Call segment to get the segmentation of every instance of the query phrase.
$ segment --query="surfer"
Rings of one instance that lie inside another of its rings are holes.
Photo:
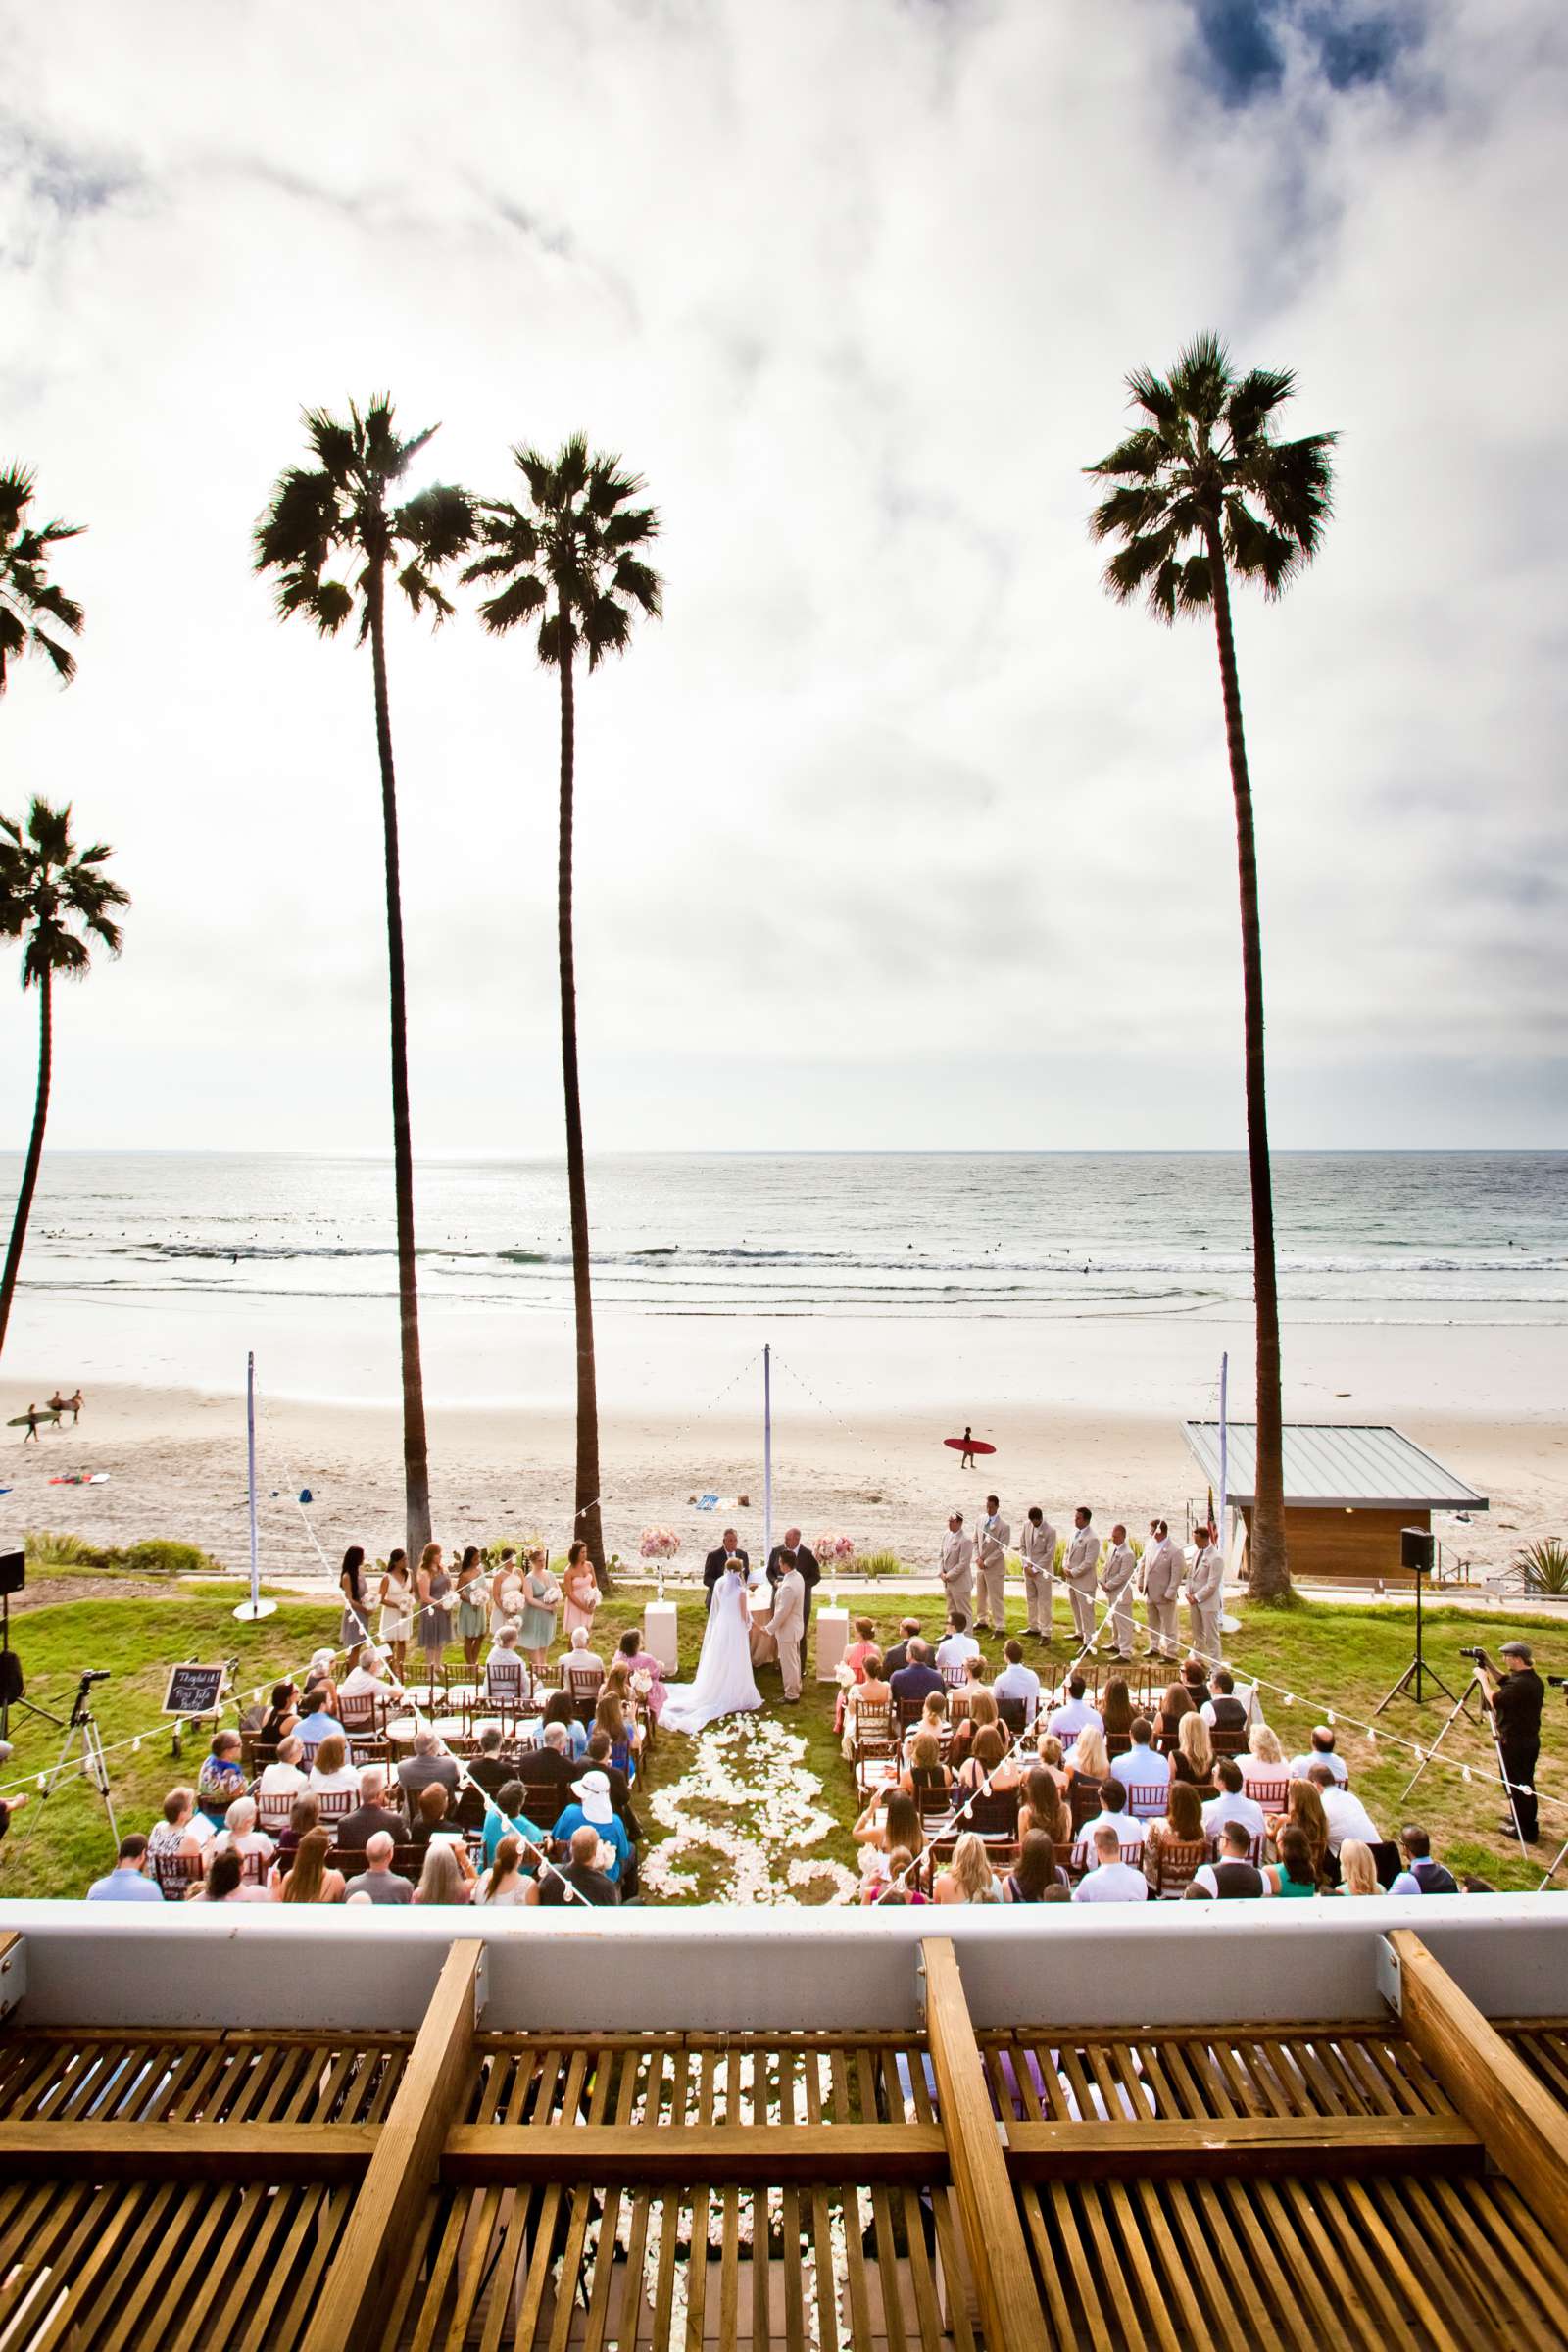
[[[966,1425],[961,1441],[960,1467],[972,1468],[975,1466],[975,1458],[971,1425]]]
[[[30,1402],[23,1418],[26,1424],[26,1430],[23,1443],[38,1442],[38,1431],[41,1414],[35,1402]]]

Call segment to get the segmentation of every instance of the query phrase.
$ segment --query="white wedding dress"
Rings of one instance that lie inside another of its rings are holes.
[[[762,1702],[752,1669],[750,1641],[751,1623],[746,1577],[736,1569],[726,1569],[713,1592],[695,1682],[668,1686],[666,1700],[660,1718],[660,1729],[695,1734],[717,1718],[733,1713],[759,1709]]]

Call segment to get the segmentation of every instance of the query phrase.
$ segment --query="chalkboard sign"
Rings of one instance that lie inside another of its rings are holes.
[[[221,1665],[197,1664],[186,1662],[175,1666],[171,1670],[163,1706],[164,1713],[185,1717],[199,1717],[215,1713],[220,1705],[226,1669]]]

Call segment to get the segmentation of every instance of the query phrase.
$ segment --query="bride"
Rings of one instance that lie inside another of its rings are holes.
[[[732,1713],[758,1709],[762,1703],[752,1670],[750,1642],[751,1623],[746,1574],[734,1562],[727,1566],[713,1591],[695,1682],[667,1686],[667,1697],[660,1719],[660,1729],[695,1734],[716,1718]]]

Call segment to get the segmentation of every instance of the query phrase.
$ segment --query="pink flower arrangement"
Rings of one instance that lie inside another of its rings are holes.
[[[829,1534],[817,1537],[813,1548],[819,1562],[825,1564],[844,1564],[856,1557],[856,1544],[853,1539],[841,1534]]]
[[[640,1553],[645,1559],[665,1560],[673,1557],[681,1549],[681,1540],[676,1532],[666,1527],[654,1527],[643,1529],[640,1540]]]

